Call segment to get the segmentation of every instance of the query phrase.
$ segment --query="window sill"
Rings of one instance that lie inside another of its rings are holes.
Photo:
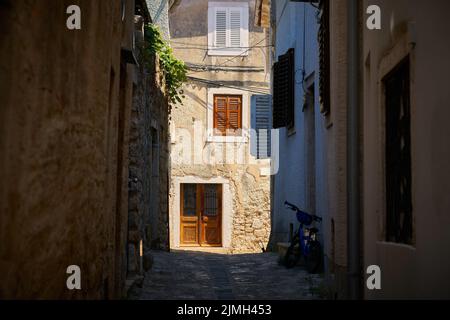
[[[248,142],[248,138],[244,136],[216,136],[208,135],[207,138],[207,142],[220,143],[246,143]]]
[[[208,55],[211,56],[241,56],[243,57],[248,56],[248,50],[246,49],[236,49],[230,48],[228,49],[209,49],[208,51]]]

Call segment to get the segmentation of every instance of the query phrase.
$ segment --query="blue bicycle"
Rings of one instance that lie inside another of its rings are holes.
[[[296,266],[302,255],[304,257],[307,269],[309,273],[315,273],[319,272],[322,265],[322,248],[318,239],[318,228],[303,228],[313,224],[313,222],[322,222],[322,218],[302,211],[296,206],[286,201],[285,206],[286,208],[296,212],[296,217],[300,224],[298,229],[293,236],[284,258],[284,264],[288,269]],[[297,245],[299,250],[295,250]]]

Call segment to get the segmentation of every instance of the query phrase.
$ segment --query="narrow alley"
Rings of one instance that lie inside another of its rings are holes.
[[[154,257],[154,265],[145,277],[142,288],[134,287],[130,295],[129,299],[154,300],[284,300],[294,299],[299,300],[322,299],[322,279],[320,275],[308,274],[306,270],[301,266],[292,269],[288,269],[278,263],[278,255],[274,253],[227,255],[216,253],[185,251],[170,252],[156,251],[151,253]]]
[[[236,300],[336,300],[450,299],[450,169],[449,83],[450,67],[450,0],[0,0],[0,300],[159,300]]]

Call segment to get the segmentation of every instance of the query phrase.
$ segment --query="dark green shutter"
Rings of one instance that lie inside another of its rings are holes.
[[[286,54],[279,56],[278,62],[274,64],[274,85],[273,108],[273,128],[280,128],[292,125],[294,121],[295,113],[294,115],[295,97],[295,74],[294,49],[290,48]]]

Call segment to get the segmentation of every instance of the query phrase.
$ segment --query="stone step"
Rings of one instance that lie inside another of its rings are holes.
[[[226,248],[218,247],[179,247],[175,249],[171,249],[171,252],[184,252],[188,251],[193,252],[201,252],[205,253],[222,254],[231,254],[230,249]]]

